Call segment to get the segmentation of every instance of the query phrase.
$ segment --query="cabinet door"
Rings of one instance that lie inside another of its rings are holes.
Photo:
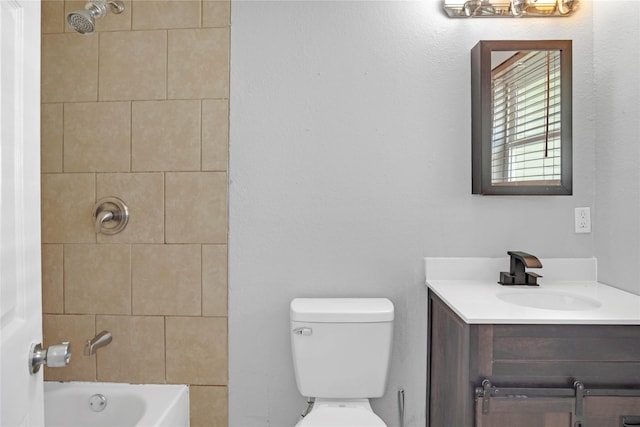
[[[436,300],[432,300],[431,313],[431,334],[429,386],[429,426],[436,427],[473,427],[473,406],[472,401],[473,387],[468,378],[469,350],[469,327],[443,304]]]
[[[640,426],[640,397],[599,396],[589,396],[585,398],[585,420],[588,427],[592,426],[597,427],[623,427]]]
[[[482,399],[476,399],[476,427],[574,427],[574,416],[575,398],[516,398],[491,398],[488,413],[483,413],[483,404]]]

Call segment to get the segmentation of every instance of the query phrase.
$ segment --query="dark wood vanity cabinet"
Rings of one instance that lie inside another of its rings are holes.
[[[427,427],[577,427],[617,427],[640,426],[640,325],[583,325],[467,324],[430,290],[429,295],[429,338],[427,394]],[[496,387],[517,388],[573,388],[575,381],[581,381],[587,389],[628,390],[629,396],[592,396],[587,393],[581,401],[584,406],[577,424],[576,411],[576,398],[512,396],[490,400],[488,412],[483,412],[483,398],[476,398],[475,388],[481,388],[485,378]]]

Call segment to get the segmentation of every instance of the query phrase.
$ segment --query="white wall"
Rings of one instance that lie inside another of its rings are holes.
[[[604,282],[640,294],[640,82],[639,74],[640,64],[640,1],[606,1],[602,0],[595,3],[594,18],[594,48],[597,110],[596,143],[595,147],[597,176],[596,187],[596,208],[594,225],[595,249],[599,267],[599,279]]]
[[[426,319],[423,256],[503,256],[507,250],[524,250],[542,257],[589,257],[594,255],[593,236],[573,234],[573,208],[579,206],[593,206],[595,113],[592,16],[591,4],[585,1],[577,15],[567,19],[495,19],[451,20],[443,14],[439,0],[415,1],[282,1],[234,1],[232,5],[229,271],[230,427],[294,426],[305,405],[296,388],[291,363],[287,309],[291,298],[303,296],[389,296],[397,309],[393,359],[387,394],[372,404],[390,427],[398,426],[396,392],[400,386],[406,390],[406,427],[424,426],[425,402]],[[492,197],[471,195],[470,158],[470,49],[481,39],[538,39],[574,39],[574,195],[562,197]]]

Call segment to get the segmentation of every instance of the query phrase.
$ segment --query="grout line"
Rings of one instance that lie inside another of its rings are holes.
[[[94,360],[95,368],[95,381],[98,381],[99,377],[99,371],[98,356],[97,352],[96,352]],[[97,334],[97,314],[94,314],[94,336],[98,335]],[[93,337],[89,337],[90,340]]]
[[[166,29],[165,32],[165,95],[164,99],[167,100],[169,99],[169,81],[168,83],[169,77],[169,29]]]
[[[204,309],[204,244],[200,244],[200,286],[201,290],[200,301],[200,316],[203,317],[205,316]]]
[[[163,238],[162,240],[165,245],[167,244],[167,216],[166,212],[167,208],[166,179],[167,179],[165,170],[162,172],[163,180],[163,192],[162,190],[163,198]]]
[[[96,89],[96,102],[100,102],[101,101],[100,96],[100,52],[102,44],[102,34],[98,32],[98,40],[97,42],[98,46],[96,54],[97,56],[96,65],[97,63]]]
[[[127,29],[124,30],[126,31],[133,31],[134,27],[134,21],[133,23],[134,17],[134,3],[136,3],[132,0],[128,2],[129,8],[130,6],[129,19],[130,17],[129,24],[129,28]]]
[[[129,283],[130,291],[130,316],[134,316],[133,288],[133,262],[132,257],[133,247],[133,243],[129,243],[129,275],[130,285]]]
[[[65,287],[65,244],[61,244],[62,258],[62,314],[66,314],[66,308]]]
[[[200,172],[204,171],[204,158],[203,160],[204,152],[203,148],[205,143],[204,138],[204,100],[200,98]]]
[[[98,173],[94,171],[94,202],[93,200],[94,205],[97,203],[98,199]],[[95,238],[95,244],[100,244],[99,233],[94,233],[95,235],[94,240]],[[92,216],[92,220],[93,218],[93,208],[91,214]],[[92,221],[92,225],[96,223]]]
[[[61,173],[65,173],[65,138],[66,140],[65,131],[65,115],[66,105],[63,101],[61,104],[62,114],[62,123],[61,125],[62,129],[62,133],[61,162]]]
[[[129,102],[129,173],[133,173],[133,117],[133,102],[131,99]]]
[[[163,362],[164,370],[164,380],[166,384],[167,382],[167,317],[163,315],[163,325],[164,329],[163,333],[164,343],[164,364]]]

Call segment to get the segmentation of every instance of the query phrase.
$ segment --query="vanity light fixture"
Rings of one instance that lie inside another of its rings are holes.
[[[462,0],[444,0],[444,9],[450,18],[479,17],[556,17],[569,16],[573,14],[577,8],[579,0],[470,0],[466,1]]]

